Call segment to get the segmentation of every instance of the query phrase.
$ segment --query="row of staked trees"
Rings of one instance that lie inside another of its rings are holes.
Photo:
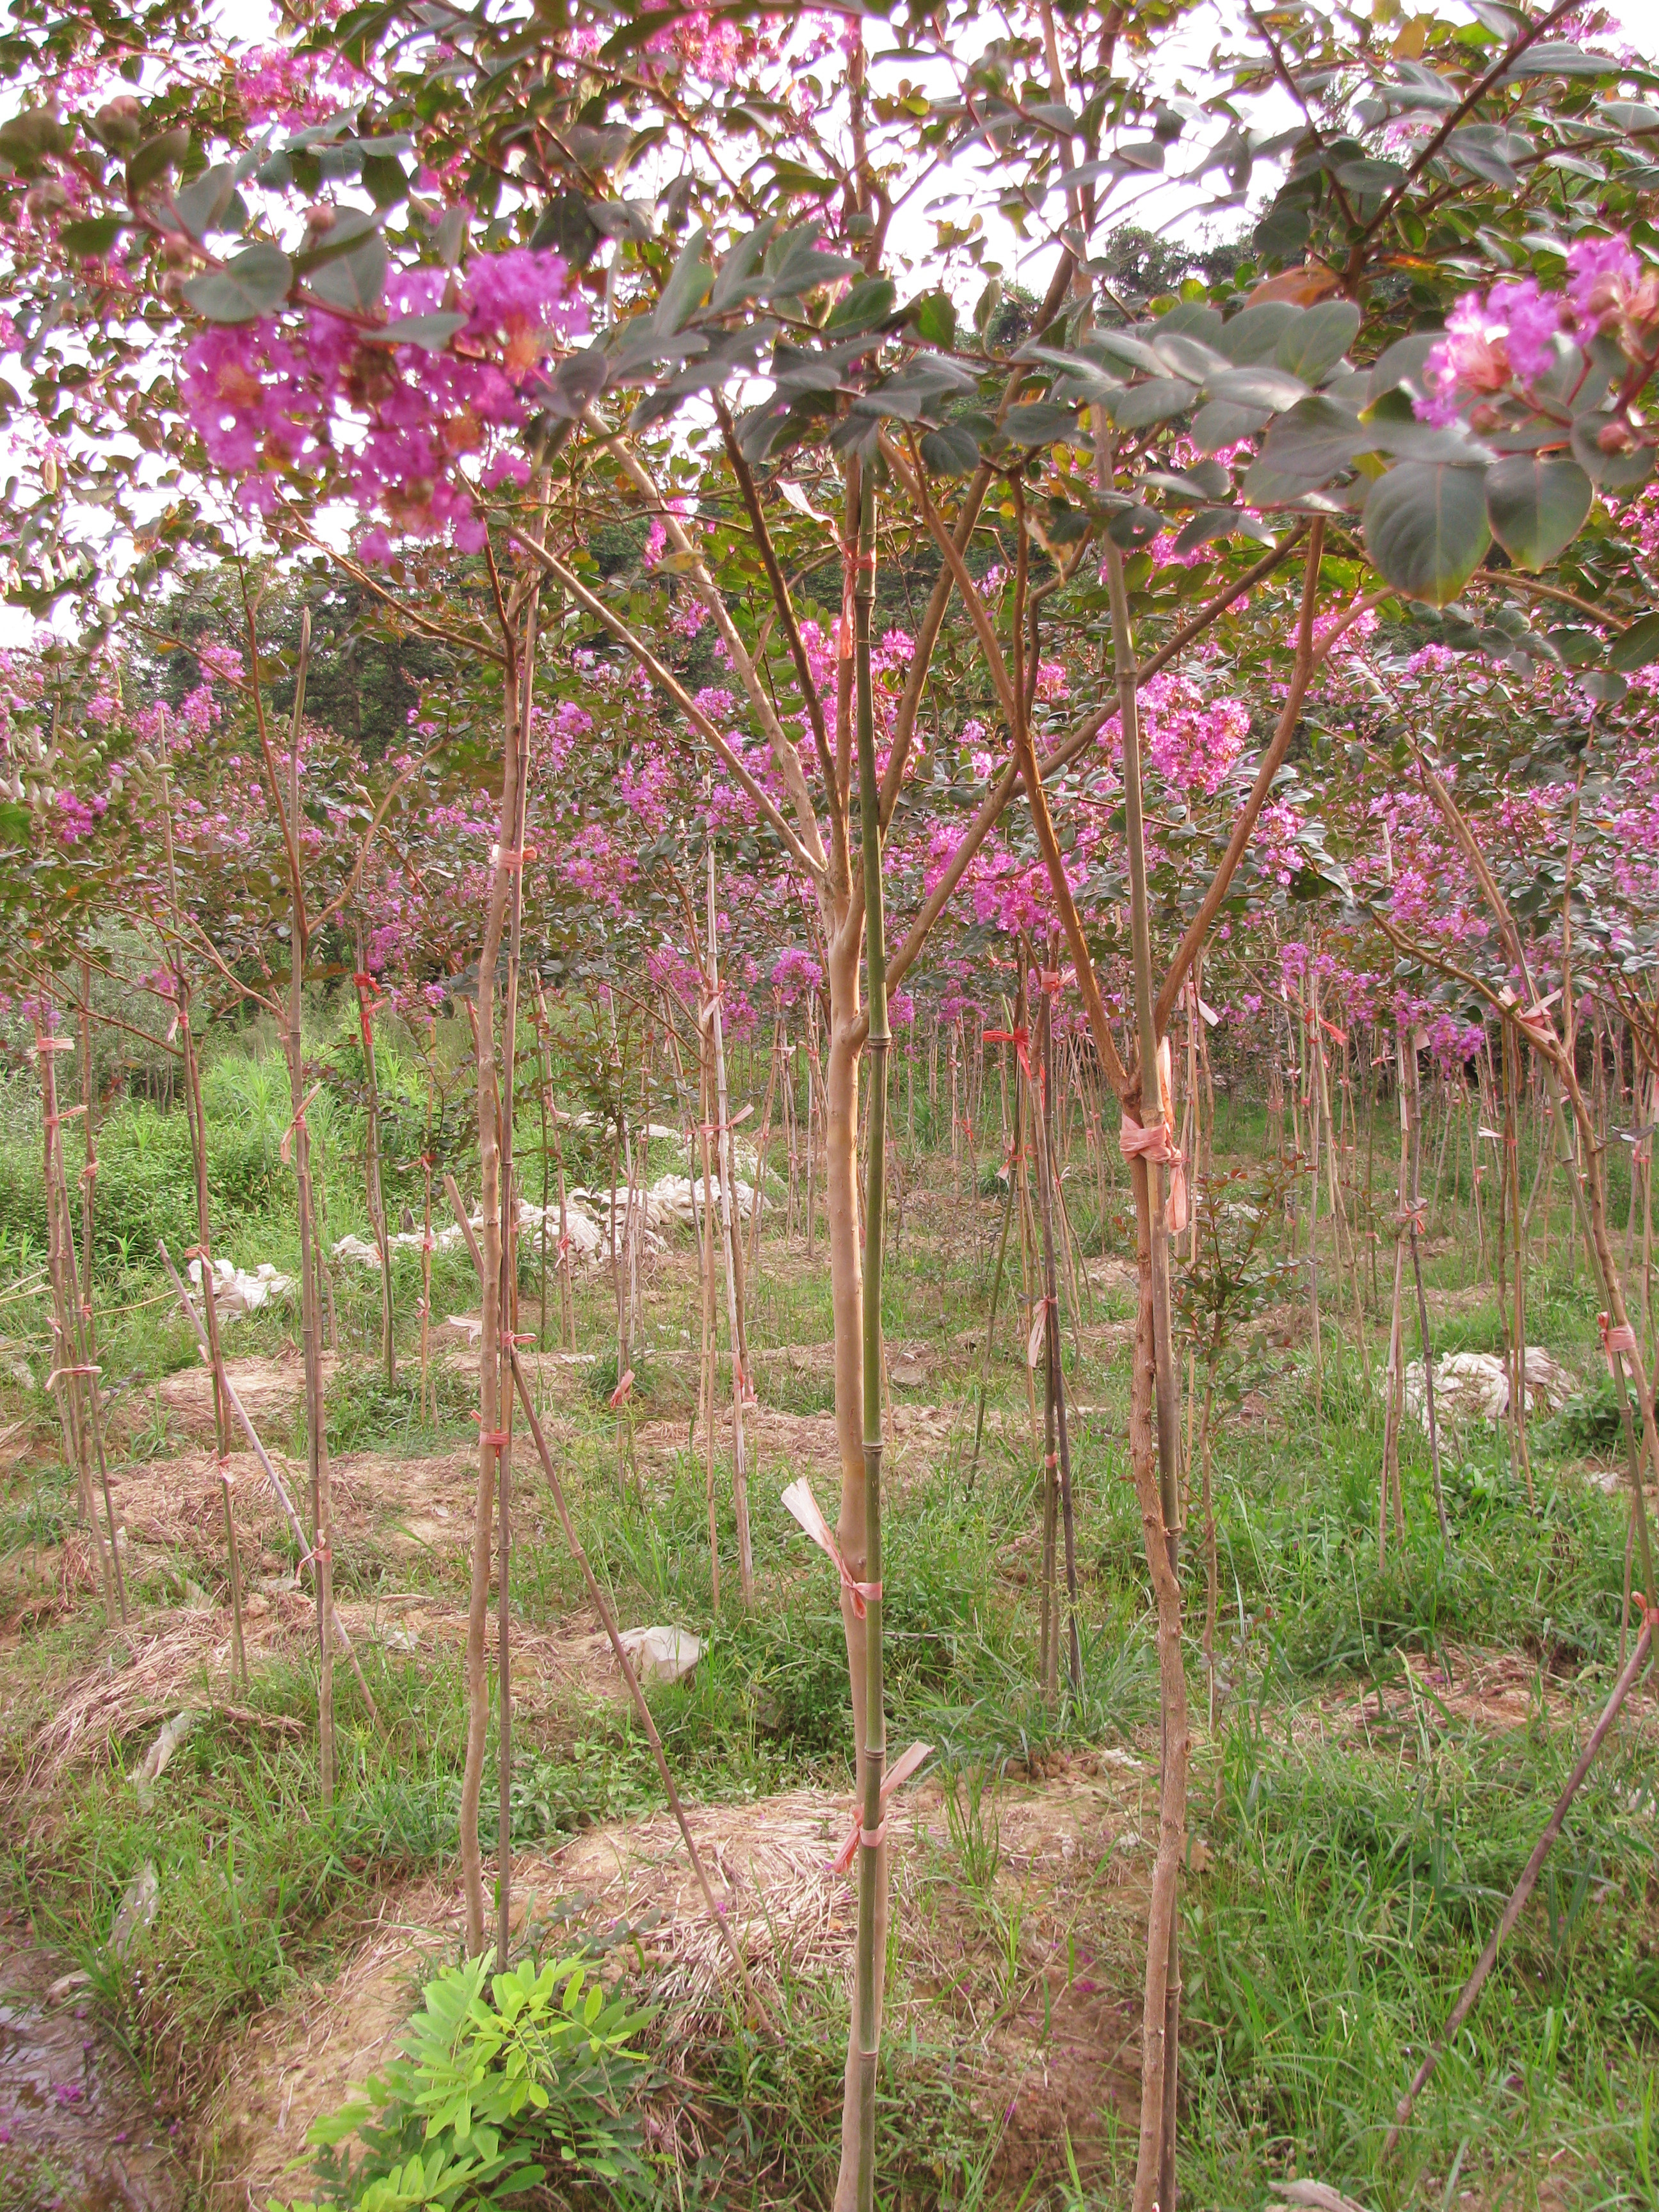
[[[1656,1067],[1653,374],[1659,356],[1655,76],[1590,15],[1474,1],[1458,17],[1280,5],[1212,51],[1181,3],[626,10],[591,1],[289,8],[274,44],[239,48],[208,9],[100,3],[0,33],[3,401],[13,459],[0,545],[11,605],[70,621],[9,665],[0,900],[10,981],[45,1015],[120,923],[149,934],[189,1076],[193,1019],[258,1001],[287,1040],[301,1247],[313,1233],[301,1011],[307,982],[355,975],[367,1010],[382,989],[410,1010],[463,988],[475,1012],[483,1340],[463,1863],[472,1951],[489,1941],[477,1822],[488,1716],[485,1614],[514,1418],[511,1066],[538,990],[679,994],[703,1023],[810,1002],[817,1058],[842,1486],[835,1519],[857,1744],[859,1921],[838,2206],[870,2206],[888,1901],[881,1653],[879,1328],[887,1065],[896,1018],[992,1014],[1016,945],[1035,947],[1120,1115],[1139,1254],[1130,1447],[1157,1616],[1164,1747],[1147,1940],[1136,2212],[1173,2204],[1188,1722],[1170,1240],[1180,1172],[1173,1040],[1200,1000],[1249,1046],[1285,1023],[1365,1024],[1414,1066],[1419,1030],[1456,1066],[1486,1032],[1539,1071],[1656,1471],[1653,1394],[1607,1217],[1602,1127],[1579,1073],[1587,1008]],[[317,1270],[303,1276],[326,1790],[331,1626]],[[1146,197],[1241,243],[1173,267],[1122,231]],[[1034,257],[1041,293],[996,261],[996,235]],[[315,656],[307,597],[353,649]]]

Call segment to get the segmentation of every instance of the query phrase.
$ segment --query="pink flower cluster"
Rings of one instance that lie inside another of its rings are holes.
[[[796,947],[787,947],[778,954],[771,975],[772,988],[786,1006],[793,1006],[802,997],[823,988],[823,973],[821,964],[805,951]]]
[[[1142,734],[1150,760],[1169,784],[1185,793],[1215,797],[1243,751],[1249,735],[1249,712],[1243,701],[1229,696],[1207,700],[1190,677],[1165,673],[1152,678],[1139,693]],[[1115,735],[1119,726],[1115,720],[1108,727]]]
[[[526,419],[526,391],[550,346],[584,329],[586,313],[558,255],[518,249],[475,258],[452,307],[468,319],[445,349],[377,343],[360,325],[319,307],[287,326],[273,319],[203,330],[185,348],[180,383],[185,406],[215,465],[238,480],[243,503],[269,514],[277,505],[277,479],[287,475],[352,501],[365,516],[380,510],[386,522],[368,531],[359,550],[370,560],[392,558],[390,529],[417,538],[450,537],[463,552],[479,550],[485,534],[462,463],[482,464],[482,482],[526,479],[527,467],[503,442]],[[392,319],[436,313],[446,307],[447,272],[421,266],[394,276],[386,296]]]
[[[1644,269],[1622,233],[1606,237],[1580,239],[1568,251],[1565,294],[1543,293],[1534,278],[1500,283],[1484,295],[1474,290],[1457,300],[1447,319],[1444,336],[1430,352],[1424,370],[1430,391],[1415,404],[1419,417],[1443,427],[1455,422],[1471,403],[1477,404],[1516,386],[1528,391],[1555,362],[1558,333],[1588,338],[1602,330],[1645,329],[1659,318],[1659,272]]]
[[[86,801],[70,790],[64,788],[58,793],[54,802],[58,817],[57,833],[59,842],[66,846],[76,844],[91,835],[97,820],[107,811],[108,799],[100,793]]]

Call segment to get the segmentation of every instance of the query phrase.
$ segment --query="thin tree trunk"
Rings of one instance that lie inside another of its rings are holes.
[[[356,930],[356,968],[353,979],[357,997],[364,1072],[366,1115],[366,1194],[372,1234],[379,1249],[380,1266],[381,1321],[381,1358],[388,1386],[396,1382],[395,1324],[391,1251],[382,1188],[378,1087],[371,1018],[373,993],[379,988],[368,970],[361,921]]]
[[[520,817],[517,781],[520,704],[517,658],[510,641],[504,688],[503,786],[497,852],[477,971],[476,1032],[477,1109],[481,1174],[482,1256],[480,1283],[479,1459],[471,1560],[466,1660],[467,1727],[460,1814],[460,1844],[468,1955],[480,1956],[489,1938],[479,1827],[483,1770],[489,1716],[487,1640],[497,1460],[507,1443],[506,1410],[501,1405],[503,1188],[495,1012],[496,973],[507,927],[514,874],[514,830]]]

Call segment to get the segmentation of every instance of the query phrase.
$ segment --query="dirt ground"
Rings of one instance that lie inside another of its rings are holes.
[[[997,1807],[1001,1860],[994,1888],[1034,1929],[1053,1935],[1048,1966],[981,2018],[963,1993],[955,1851],[942,1791],[925,1780],[890,1813],[894,1908],[915,1939],[908,1984],[895,1991],[886,2033],[902,2036],[910,2007],[956,2011],[974,2105],[1010,2171],[1048,2168],[1068,2136],[1084,2169],[1092,2163],[1112,2114],[1132,2125],[1139,2086],[1139,2009],[1121,1972],[1091,1950],[1068,1955],[1063,1936],[1082,1890],[1098,1889],[1127,1936],[1144,1896],[1155,1780],[1131,1754],[1112,1762],[1083,1755],[1033,1784],[1010,1785]],[[337,1975],[260,2015],[228,2050],[221,2079],[194,2130],[215,2212],[262,2206],[317,2115],[334,2109],[392,2052],[424,1968],[461,1956],[463,1909],[457,1883],[423,1880],[386,1896],[378,1919]],[[672,2050],[694,2020],[717,2011],[736,1972],[707,1909],[674,1820],[667,1814],[592,1828],[552,1852],[514,1859],[515,1925],[556,1918],[605,1935],[629,1928],[672,2019],[665,2044]],[[848,1972],[856,1906],[853,1882],[830,1868],[852,1817],[848,1799],[806,1789],[748,1803],[687,1809],[721,1912],[736,1937],[763,2002],[775,2001],[781,1973]]]

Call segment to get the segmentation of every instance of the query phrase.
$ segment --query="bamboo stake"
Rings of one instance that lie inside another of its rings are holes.
[[[705,1427],[705,1486],[711,1563],[712,1601],[717,1614],[720,1602],[720,1558],[714,1476],[717,1374],[717,1321],[715,1264],[714,1246],[715,1209],[713,1186],[710,1133],[713,1120],[713,1078],[706,1029],[700,1031],[701,1139],[702,1170],[702,1200],[699,1225],[700,1273],[702,1286],[702,1354],[699,1384]]]
[[[1508,1024],[1504,1030],[1505,1082],[1504,1164],[1514,1236],[1512,1376],[1510,1395],[1516,1449],[1526,1481],[1529,1508],[1536,1509],[1526,1429],[1527,1406],[1525,1277],[1526,1225],[1522,1213],[1519,1171],[1518,1085],[1518,1050]]]
[[[436,1076],[436,1016],[428,1015],[428,1084],[425,1139],[422,1155],[423,1182],[422,1237],[421,1253],[422,1294],[420,1317],[420,1401],[422,1420],[436,1421],[436,1392],[430,1377],[430,1328],[432,1256],[433,1253],[432,1209],[434,1152],[433,1115]]]
[[[93,1441],[107,1522],[115,1588],[124,1626],[129,1620],[128,1601],[107,1465],[97,1352],[96,1322],[93,1299],[94,1188],[99,1164],[96,1142],[97,1103],[91,1042],[91,963],[83,958],[79,1014],[83,1104],[85,1115],[85,1154],[82,1173],[81,1363],[89,1367],[88,1400]]]
[[[714,850],[711,836],[707,856],[707,941],[708,982],[701,1020],[709,1027],[717,1107],[715,1130],[720,1155],[719,1206],[724,1252],[732,1375],[733,1431],[732,1473],[741,1591],[745,1607],[754,1604],[754,1583],[743,1409],[749,1389],[738,1276],[740,1260],[734,1219],[733,1198],[735,1161],[727,1088],[720,986]]]
[[[874,2212],[876,2093],[882,2013],[884,1960],[876,1944],[888,1881],[881,1796],[886,1756],[883,1638],[881,1495],[883,1360],[881,1309],[886,1146],[887,1057],[890,1043],[881,851],[871,664],[871,631],[874,586],[875,500],[872,474],[862,467],[858,471],[857,552],[854,574],[855,686],[868,1013],[868,1152],[863,1283],[863,1413],[867,1602],[863,1787],[859,1865],[857,1955],[854,1996],[858,2058],[858,2138],[853,2197],[858,2212]]]
[[[381,1358],[388,1386],[396,1382],[395,1322],[391,1254],[382,1186],[380,1137],[380,1109],[372,1022],[373,994],[380,988],[368,970],[362,921],[356,925],[356,969],[353,979],[358,1007],[364,1072],[366,1117],[366,1194],[372,1234],[379,1249],[380,1268]]]
[[[1420,1196],[1421,1154],[1418,1046],[1415,1032],[1409,1035],[1401,1028],[1402,1066],[1406,1079],[1407,1145],[1409,1162],[1409,1196],[1407,1210],[1407,1227],[1414,1279],[1425,1381],[1425,1403],[1437,1516],[1443,1546],[1450,1542],[1443,1497],[1434,1389],[1433,1356],[1420,1252],[1419,1227],[1423,1210]]]
[[[1066,1555],[1068,1661],[1073,1692],[1080,1693],[1082,1684],[1074,1517],[1054,1254],[1053,1193],[1057,1181],[1053,1140],[1052,1018],[1053,994],[1040,977],[1041,1068],[1040,1091],[1035,1119],[1041,1191],[1044,1275],[1043,1316],[1046,1352],[1045,1387],[1046,1478],[1052,1487],[1058,1448],[1059,1504]]]
[[[972,1492],[981,1443],[992,1362],[996,1316],[1004,1271],[1010,1223],[1014,1200],[1016,1175],[1020,1172],[1019,1158],[1022,1138],[1023,1108],[1020,1095],[1016,1085],[1012,1143],[1008,1155],[1007,1182],[992,1286],[974,1442],[969,1473],[969,1494]]]
[[[88,1373],[91,1364],[82,1358],[78,1318],[80,1299],[60,1133],[61,1121],[79,1113],[60,1114],[56,1084],[55,1054],[75,1049],[71,1041],[48,1036],[42,1018],[37,1021],[34,1047],[40,1071],[48,1220],[48,1273],[52,1291],[54,1346],[51,1381],[57,1383],[66,1443],[76,1465],[81,1510],[92,1541],[103,1598],[106,1626],[112,1626],[118,1610],[111,1560],[99,1522],[92,1489],[90,1439],[79,1385],[97,1377]],[[112,1506],[106,1481],[105,1499],[112,1547],[116,1541]]]
[[[1322,1118],[1319,1091],[1314,1079],[1315,1064],[1319,1057],[1314,975],[1311,962],[1304,976],[1305,1006],[1301,1009],[1304,1066],[1300,1086],[1309,1115],[1310,1166],[1308,1222],[1308,1251],[1310,1317],[1314,1353],[1316,1425],[1322,1425],[1323,1354],[1318,1252]]]
[[[199,1073],[182,969],[178,969],[179,1018],[186,1102],[192,1146],[198,1212],[198,1241],[193,1250],[201,1271],[203,1302],[213,1388],[217,1472],[220,1482],[232,1604],[234,1667],[246,1690],[248,1679],[243,1628],[240,1566],[232,1505],[232,1482],[228,1467],[229,1429],[226,1373],[218,1330],[210,1232],[205,1126]]]

